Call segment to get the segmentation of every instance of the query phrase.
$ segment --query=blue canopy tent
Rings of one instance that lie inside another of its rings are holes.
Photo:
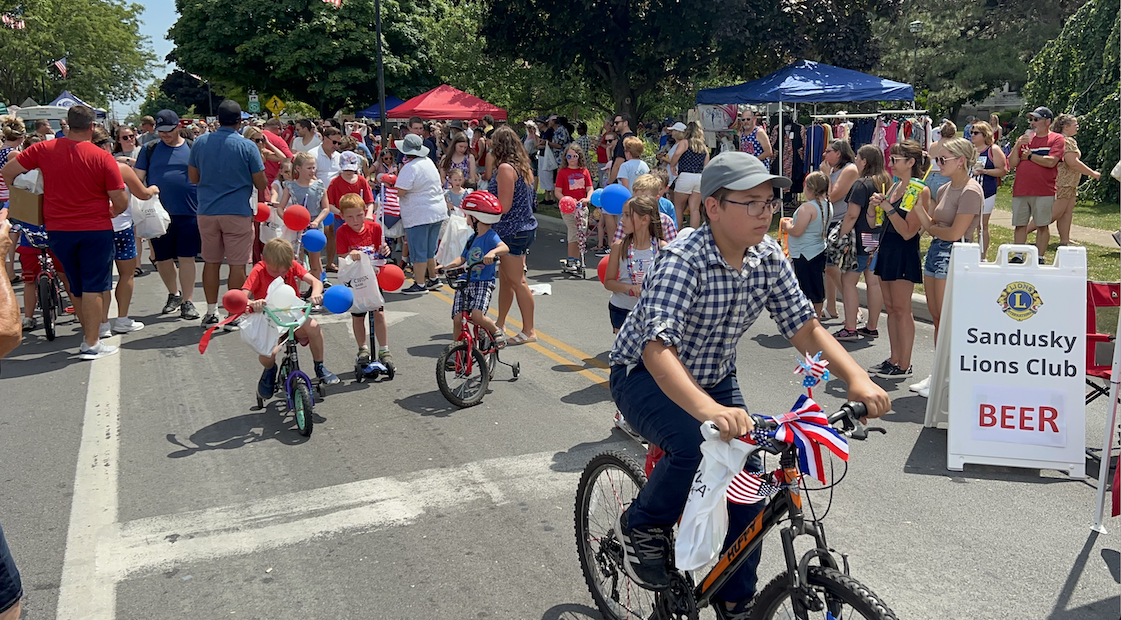
[[[361,118],[380,118],[380,113],[379,106],[376,104],[356,113],[354,117]],[[387,96],[385,100],[385,109],[388,111],[404,103],[404,100],[391,96]]]
[[[67,90],[65,90],[53,101],[47,105],[68,108],[77,105],[84,105],[94,110],[96,118],[101,119],[106,119],[106,111],[100,108],[96,108],[79,99]]]
[[[914,100],[914,88],[910,85],[851,70],[807,60],[800,60],[762,78],[734,86],[699,90],[696,100],[697,104],[720,105],[734,104],[779,103],[779,125],[782,126],[782,103],[803,103]],[[785,131],[779,131],[780,143],[777,150],[781,171],[782,157],[782,141],[785,137]]]

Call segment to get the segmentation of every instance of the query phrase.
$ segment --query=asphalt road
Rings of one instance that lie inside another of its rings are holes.
[[[355,349],[347,317],[324,317],[329,366],[345,378],[318,407],[314,435],[303,439],[274,403],[256,412],[253,393],[260,366],[236,334],[217,334],[205,356],[198,353],[198,324],[156,315],[166,294],[154,272],[138,279],[133,316],[147,323],[145,330],[119,338],[122,354],[93,363],[78,361],[76,325],[66,324],[54,343],[35,330],[3,365],[0,377],[0,518],[24,579],[26,617],[84,619],[283,618],[598,619],[574,553],[573,504],[578,474],[591,455],[615,448],[641,457],[642,447],[614,429],[604,363],[612,338],[605,305],[608,295],[596,281],[576,282],[556,272],[563,248],[560,235],[542,229],[530,260],[531,283],[551,284],[552,295],[536,297],[539,343],[507,349],[502,358],[522,364],[518,382],[502,366],[482,406],[459,411],[442,398],[434,380],[435,358],[451,338],[450,296],[445,293],[408,298],[389,294],[390,341],[399,369],[395,381],[355,384],[349,375]],[[888,432],[852,446],[852,462],[827,518],[831,545],[849,554],[853,574],[880,595],[902,618],[985,619],[993,618],[1117,619],[1121,574],[1116,518],[1108,521],[1108,537],[1089,531],[1096,494],[1093,481],[1069,481],[1062,473],[973,466],[954,473],[945,470],[946,431],[923,428],[925,400],[889,382],[895,409],[881,424]],[[800,392],[792,350],[765,317],[740,342],[738,373],[750,407],[761,414],[785,412]],[[932,362],[932,329],[919,324],[915,375],[925,376]],[[859,362],[870,366],[886,357],[886,341],[848,345]],[[1105,408],[1102,398],[1088,410],[1087,445],[1100,445]],[[824,407],[837,407],[845,397],[842,383],[816,392]],[[765,545],[762,581],[777,573],[777,540]],[[824,507],[828,493],[810,498]]]

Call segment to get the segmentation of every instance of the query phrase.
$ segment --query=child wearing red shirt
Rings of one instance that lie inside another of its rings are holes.
[[[567,248],[568,256],[564,263],[564,272],[577,271],[582,268],[581,238],[586,232],[587,221],[585,213],[593,188],[591,177],[585,160],[586,156],[581,147],[573,141],[566,148],[563,155],[565,166],[556,171],[554,194],[558,201],[567,196],[577,200],[577,210],[572,213],[562,213],[562,217],[567,227]]]
[[[358,155],[350,151],[344,151],[340,156],[340,173],[330,183],[327,190],[327,198],[329,206],[333,214],[340,215],[339,206],[339,201],[344,195],[353,193],[359,195],[368,207],[373,205],[374,199],[371,188],[367,179],[359,174],[360,165]],[[328,227],[327,268],[329,272],[337,272],[336,261],[336,249],[337,241],[333,238],[337,229],[341,227],[337,219],[333,227]]]
[[[322,304],[323,287],[319,279],[311,275],[305,267],[294,260],[294,249],[286,239],[276,238],[267,242],[262,251],[262,260],[253,267],[242,287],[250,297],[249,312],[262,312],[269,287],[276,278],[283,278],[284,283],[297,290],[300,280],[311,286],[311,303]],[[339,378],[324,367],[324,339],[318,323],[310,318],[295,331],[296,338],[303,344],[310,344],[316,376],[329,386],[340,383]],[[259,356],[259,361],[265,369],[259,381],[258,391],[262,398],[270,398],[274,392],[277,372],[275,350],[271,356]]]
[[[366,203],[363,197],[357,193],[347,193],[339,199],[338,206],[344,222],[336,234],[336,248],[339,256],[347,256],[353,260],[359,260],[362,249],[371,249],[384,256],[389,256],[390,250],[384,242],[381,226],[374,220],[374,210],[372,205]],[[383,307],[373,311],[374,332],[378,343],[378,361],[388,368],[395,370],[388,345],[387,325]],[[362,366],[369,365],[371,361],[371,352],[367,341],[366,322],[367,312],[352,312],[352,326],[355,339],[358,345],[357,364]]]

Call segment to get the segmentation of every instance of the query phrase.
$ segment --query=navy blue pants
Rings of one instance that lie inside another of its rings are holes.
[[[7,611],[18,603],[23,594],[20,576],[4,537],[2,527],[0,527],[0,613]]]
[[[691,485],[701,460],[700,446],[703,440],[699,421],[676,404],[661,390],[647,369],[641,364],[627,374],[625,366],[611,366],[610,387],[613,399],[628,423],[645,438],[665,451],[665,455],[657,464],[629,510],[628,523],[631,527],[650,525],[668,526],[676,523],[682,514]],[[747,559],[745,564],[716,595],[718,599],[732,603],[745,602],[754,595],[757,580],[756,571],[761,555],[761,547]],[[765,507],[763,502],[752,505],[729,504],[729,530],[723,547],[725,551]],[[715,401],[725,406],[746,407],[734,373],[706,391]],[[758,471],[762,466],[759,456],[748,459],[745,470]]]

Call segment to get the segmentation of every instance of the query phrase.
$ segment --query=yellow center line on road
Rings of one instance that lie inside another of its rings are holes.
[[[575,357],[580,364],[576,364],[552,351],[537,343],[530,343],[526,345],[552,360],[577,373],[597,384],[607,387],[609,378],[599,373],[610,368],[608,365],[591,355],[544,334],[539,330],[535,330],[538,340],[549,344]],[[430,291],[431,294],[451,305],[454,303],[454,299],[439,291]],[[523,326],[519,321],[508,317],[506,322],[519,329]],[[488,311],[488,315],[497,318],[496,314],[492,311]]]

